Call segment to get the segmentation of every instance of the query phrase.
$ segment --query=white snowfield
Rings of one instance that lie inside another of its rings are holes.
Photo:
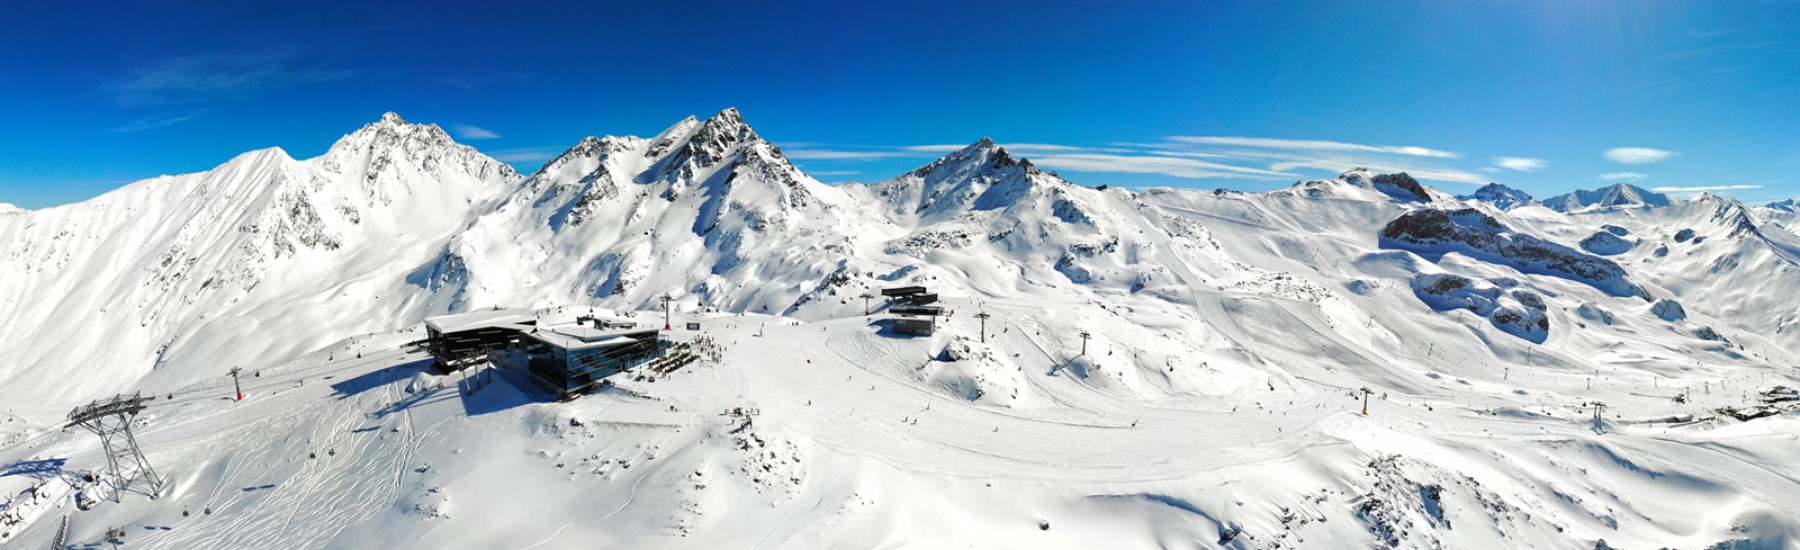
[[[688,119],[652,138],[588,138],[528,177],[451,140],[441,129],[386,115],[310,161],[265,149],[205,173],[152,179],[77,205],[0,214],[0,350],[0,548],[48,548],[67,519],[69,546],[97,549],[111,527],[133,548],[1792,548],[1800,545],[1800,427],[1792,351],[1800,341],[1800,238],[1788,229],[1793,203],[1751,207],[1713,195],[1678,201],[1633,188],[1574,195],[1551,208],[1501,186],[1463,200],[1403,176],[1354,171],[1268,193],[1096,189],[1067,182],[985,139],[911,173],[874,184],[823,185],[800,171],[730,109],[706,120]],[[425,317],[466,312],[468,318],[595,314],[660,326],[662,295],[674,296],[671,339],[720,349],[674,372],[620,374],[614,387],[561,404],[529,383],[516,355],[500,359],[490,382],[433,374],[429,357],[402,348],[425,335]],[[160,496],[96,502],[107,461],[92,433],[60,429],[71,407],[137,390],[156,398],[135,423],[138,440],[168,484]],[[866,317],[864,293],[916,283],[940,295],[948,314],[929,338],[892,334],[880,298]],[[232,400],[231,366],[243,366],[246,401]]]

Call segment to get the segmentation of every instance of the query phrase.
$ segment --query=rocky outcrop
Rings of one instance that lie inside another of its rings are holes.
[[[1391,174],[1377,174],[1370,179],[1377,189],[1397,197],[1429,202],[1432,199],[1422,184],[1408,174],[1402,172]]]
[[[1633,243],[1622,238],[1615,233],[1603,231],[1593,233],[1578,243],[1582,249],[1595,254],[1606,256],[1622,254],[1629,251],[1633,247]]]
[[[1412,286],[1417,296],[1432,309],[1439,311],[1462,309],[1486,318],[1497,328],[1515,336],[1537,343],[1543,343],[1547,338],[1550,326],[1546,305],[1541,296],[1534,292],[1521,288],[1503,288],[1516,286],[1516,281],[1487,281],[1443,273],[1419,274],[1413,279]]]
[[[1614,262],[1530,235],[1513,232],[1493,217],[1473,209],[1444,210],[1438,209],[1422,209],[1405,214],[1386,225],[1381,232],[1381,247],[1407,250],[1430,257],[1454,252],[1492,263],[1509,266],[1523,272],[1556,276],[1582,282],[1615,296],[1641,296],[1644,292],[1628,279],[1625,270]]]
[[[1663,320],[1672,322],[1685,320],[1687,317],[1684,308],[1677,302],[1670,299],[1664,298],[1658,300],[1652,304],[1651,309],[1652,313]]]

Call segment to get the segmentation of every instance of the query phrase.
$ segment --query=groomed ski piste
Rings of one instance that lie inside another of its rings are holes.
[[[1636,190],[1546,205],[1505,193],[1507,204],[1453,197],[1403,176],[1356,171],[1267,193],[1092,189],[1038,170],[986,140],[886,183],[825,186],[803,175],[728,110],[703,123],[690,118],[654,138],[588,139],[537,174],[515,181],[435,128],[385,116],[311,162],[260,151],[206,174],[151,180],[81,206],[0,215],[12,259],[0,315],[22,329],[0,336],[23,361],[0,366],[0,546],[103,548],[113,528],[130,548],[1792,548],[1800,538],[1800,435],[1793,369],[1797,240],[1778,213],[1711,196],[1650,206]],[[562,403],[530,382],[515,356],[501,356],[488,382],[434,372],[429,355],[409,350],[430,315],[508,305],[622,315],[661,327],[663,294],[673,294],[670,341],[714,343],[720,351],[674,371],[615,374],[612,386]],[[133,433],[166,486],[154,499],[137,489],[107,501],[105,456],[95,435],[63,425],[72,407],[119,392],[152,397]],[[947,311],[930,337],[895,334],[881,301],[865,316],[862,294],[910,284],[928,286]],[[163,216],[242,210],[246,218],[195,216],[179,232],[159,233]],[[451,184],[467,187],[414,210],[412,190]],[[378,216],[428,220],[396,239]],[[242,402],[224,371],[241,365]],[[488,179],[425,170],[466,166]]]
[[[1747,423],[1694,420],[1719,407],[1744,405],[1775,373],[1741,369],[1648,385],[1625,376],[1603,377],[1589,391],[1585,374],[1548,366],[1512,368],[1503,379],[1423,366],[1412,391],[1385,390],[1362,412],[1361,381],[1344,374],[1340,357],[1304,354],[1304,346],[1258,352],[1177,345],[1121,346],[1122,331],[1105,331],[1127,313],[1188,322],[1175,313],[959,300],[937,337],[902,337],[887,332],[875,314],[809,323],[762,315],[678,316],[704,329],[671,332],[677,341],[704,335],[723,345],[724,355],[660,377],[618,376],[615,387],[559,404],[503,359],[496,379],[474,390],[464,375],[433,375],[428,356],[399,349],[420,330],[371,335],[246,375],[246,401],[236,402],[226,381],[163,394],[139,420],[139,439],[169,484],[156,500],[137,493],[75,513],[77,471],[104,466],[92,435],[77,430],[40,434],[5,450],[9,495],[23,483],[43,496],[8,510],[25,521],[6,539],[8,548],[46,548],[68,513],[71,545],[98,547],[107,528],[123,527],[130,548],[352,548],[450,546],[464,548],[686,547],[1061,547],[1591,547],[1601,538],[1614,547],[1786,548],[1800,502],[1791,467],[1800,456],[1791,413]],[[1246,330],[1272,330],[1327,341],[1338,338],[1305,313],[1276,307],[1233,315]],[[1167,378],[1115,372],[1132,363],[1169,365]],[[979,342],[977,308],[990,312],[988,345]],[[1094,327],[1087,356],[1080,355],[1076,327]],[[1579,404],[1595,399],[1610,405],[1601,422]],[[1449,364],[1466,350],[1437,351]]]

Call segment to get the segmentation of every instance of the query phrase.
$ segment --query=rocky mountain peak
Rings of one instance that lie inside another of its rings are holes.
[[[984,172],[1003,171],[1007,169],[1017,167],[1027,174],[1039,172],[1028,160],[1012,156],[1005,148],[998,145],[990,138],[984,137],[975,142],[914,171],[913,176],[926,177],[936,174],[958,179]]]
[[[671,173],[680,173],[685,178],[700,169],[710,167],[754,144],[763,143],[761,137],[747,124],[735,108],[726,108],[703,122],[691,116],[676,124],[652,139],[652,145],[644,152],[647,158],[659,158]]]
[[[1671,203],[1667,196],[1624,183],[1618,183],[1613,185],[1591,190],[1580,190],[1546,199],[1543,204],[1547,207],[1564,212],[1570,212],[1595,209],[1634,208],[1657,206],[1667,206]]]
[[[440,177],[447,168],[491,183],[516,179],[520,176],[513,168],[454,140],[445,130],[434,124],[411,124],[395,112],[386,112],[380,118],[341,138],[323,155],[314,161],[325,171],[334,174],[361,173],[363,187],[373,186],[397,163],[405,163],[429,177]],[[371,191],[371,196],[386,198],[384,193]]]
[[[1529,193],[1509,187],[1499,183],[1489,183],[1470,194],[1457,196],[1459,200],[1487,202],[1503,210],[1532,203],[1534,199]]]

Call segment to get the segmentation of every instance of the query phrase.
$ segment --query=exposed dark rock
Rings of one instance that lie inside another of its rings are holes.
[[[1615,296],[1642,296],[1642,290],[1628,280],[1625,270],[1614,262],[1529,235],[1514,233],[1492,217],[1473,209],[1444,210],[1422,209],[1405,214],[1386,225],[1381,232],[1382,246],[1403,249],[1430,256],[1456,252],[1489,262],[1510,266],[1525,272],[1558,276],[1585,283]]]
[[[1390,194],[1404,198],[1410,197],[1422,201],[1430,201],[1430,196],[1422,185],[1416,179],[1403,172],[1392,174],[1380,174],[1373,176],[1371,180],[1378,188]],[[1385,189],[1380,188],[1384,186],[1396,188],[1403,193],[1398,193]]]
[[[1616,255],[1628,252],[1634,244],[1611,232],[1601,231],[1596,232],[1579,242],[1580,247],[1589,252],[1601,255]]]

